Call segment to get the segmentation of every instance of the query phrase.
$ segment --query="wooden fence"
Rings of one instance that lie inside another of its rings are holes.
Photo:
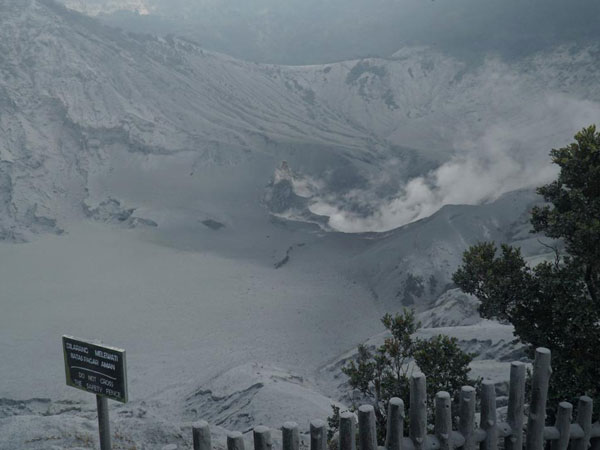
[[[572,403],[564,402],[559,403],[554,426],[545,426],[545,414],[551,369],[550,362],[550,351],[545,348],[537,348],[533,367],[532,390],[527,423],[525,427],[525,395],[526,365],[520,362],[512,362],[510,370],[509,393],[506,422],[497,421],[496,395],[494,383],[487,381],[482,382],[480,422],[477,428],[475,413],[476,398],[475,389],[470,386],[462,387],[459,398],[458,429],[452,430],[451,395],[445,391],[437,393],[435,399],[435,413],[434,434],[427,434],[426,378],[422,373],[411,376],[410,387],[409,436],[404,436],[405,407],[400,398],[392,398],[389,403],[385,450],[453,450],[459,448],[463,450],[497,450],[501,439],[506,450],[543,450],[548,440],[551,450],[585,450],[600,450],[600,423],[592,423],[592,399],[586,395],[579,398],[575,422],[571,424],[573,407]],[[361,405],[358,410],[358,450],[378,450],[374,407],[370,405]],[[348,412],[340,413],[339,434],[339,450],[356,450],[355,414]],[[321,420],[312,420],[310,424],[310,450],[327,450],[326,424]],[[202,421],[193,425],[193,450],[212,450],[209,425]],[[287,421],[282,428],[282,450],[299,450],[299,432],[297,423]],[[254,450],[271,450],[273,446],[269,428],[258,426],[253,429]],[[229,432],[227,440],[228,450],[244,450],[244,442],[241,432]]]

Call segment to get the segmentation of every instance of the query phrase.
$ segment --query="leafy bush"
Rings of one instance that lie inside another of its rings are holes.
[[[378,442],[383,445],[385,438],[387,406],[391,397],[400,397],[405,401],[405,405],[409,408],[409,378],[416,365],[427,377],[428,412],[432,418],[435,393],[444,390],[454,395],[455,404],[461,386],[476,382],[467,376],[470,370],[468,366],[474,356],[462,351],[458,346],[456,338],[440,335],[425,340],[413,337],[420,325],[416,320],[414,311],[406,309],[397,315],[385,314],[381,320],[386,329],[390,332],[391,336],[385,339],[384,344],[373,351],[363,345],[359,345],[357,357],[341,369],[349,377],[348,382],[351,387],[360,391],[365,401],[374,405],[377,422]],[[339,408],[332,406],[334,414],[328,421],[332,433],[337,430],[339,419]],[[352,405],[353,410],[359,405]]]

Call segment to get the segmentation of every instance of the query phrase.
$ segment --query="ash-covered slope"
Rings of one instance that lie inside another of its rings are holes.
[[[205,160],[226,164],[248,152],[269,150],[285,143],[346,148],[350,152],[360,152],[369,146],[367,136],[333,113],[318,106],[308,109],[301,96],[266,75],[266,68],[236,61],[224,56],[205,53],[196,46],[179,40],[165,41],[147,37],[131,37],[105,27],[88,18],[68,11],[51,1],[28,0],[23,2],[3,2],[0,6],[1,61],[0,66],[1,116],[0,120],[2,236],[16,238],[41,227],[58,229],[55,219],[62,223],[82,214],[81,204],[87,198],[88,174],[100,170],[113,153],[128,152],[151,155],[193,152]]]
[[[427,49],[402,49],[391,60],[371,59],[345,62],[333,65],[289,68],[285,74],[303,89],[311,89],[316,102],[339,108],[349,119],[392,145],[391,157],[382,170],[366,178],[366,183],[332,200],[325,191],[313,190],[311,212],[330,217],[329,226],[345,232],[368,231],[386,231],[427,216],[447,204],[476,204],[492,200],[509,191],[544,184],[556,175],[548,157],[549,149],[566,144],[574,133],[586,124],[595,123],[600,115],[600,90],[596,75],[599,68],[598,47],[563,46],[511,63],[491,58],[474,67]],[[434,167],[411,163],[408,178],[396,173],[397,161],[408,159],[412,153],[402,153],[405,148],[418,149],[417,154],[437,163]]]
[[[547,152],[582,126],[596,119],[600,89],[595,81],[598,62],[596,47],[563,47],[511,64],[493,58],[475,67],[427,49],[404,49],[389,60],[368,59],[317,66],[294,67],[252,64],[209,52],[183,39],[131,35],[110,28],[48,0],[0,3],[0,231],[2,238],[23,239],[31,232],[68,229],[68,221],[88,215],[103,217],[115,206],[105,180],[126,160],[144,173],[168,159],[193,177],[203,175],[197,168],[236,166],[241,174],[256,171],[243,182],[233,175],[228,188],[253,207],[254,214],[263,214],[257,185],[265,184],[282,160],[315,182],[306,217],[325,216],[326,226],[345,231],[386,230],[426,216],[448,203],[475,203],[495,198],[505,191],[537,184],[547,176]],[[223,199],[215,193],[203,209],[218,210]],[[469,189],[469,180],[478,176],[486,182],[483,190]],[[124,210],[115,212],[120,218],[140,205],[119,203]],[[425,196],[413,196],[415,185],[425,191]],[[161,227],[159,212],[152,220]]]
[[[454,287],[451,278],[461,261],[463,252],[470,246],[483,241],[493,241],[497,243],[508,243],[521,247],[524,254],[529,257],[548,254],[548,247],[541,243],[540,236],[530,234],[529,212],[532,206],[542,201],[532,190],[509,192],[492,203],[478,206],[449,205],[427,218],[380,236],[372,242],[368,249],[356,256],[352,262],[356,274],[371,287],[371,292],[390,310],[402,305],[420,310],[431,308],[433,301],[446,293]]]
[[[476,139],[489,125],[518,125],[518,131],[531,125],[531,121],[540,121],[540,114],[551,114],[543,131],[550,128],[551,120],[560,128],[554,132],[552,138],[556,138],[566,128],[558,123],[566,117],[558,112],[559,107],[570,108],[569,100],[600,101],[600,90],[595,72],[600,64],[598,47],[566,45],[538,53],[531,57],[508,62],[496,57],[490,57],[478,65],[472,65],[427,48],[405,48],[396,52],[390,59],[370,58],[320,66],[308,66],[289,68],[283,75],[295,79],[301,87],[314,90],[315,100],[345,112],[353,120],[392,143],[425,150],[430,149],[447,150],[449,146],[458,146],[460,138],[467,139],[466,132],[472,132],[470,139]]]

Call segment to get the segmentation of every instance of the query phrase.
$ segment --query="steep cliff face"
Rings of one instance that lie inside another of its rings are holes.
[[[44,228],[61,228],[53,221],[64,222],[82,215],[81,205],[88,195],[89,174],[102,173],[114,154],[129,152],[152,156],[188,152],[197,153],[201,159],[223,163],[238,159],[235,155],[270,146],[277,149],[277,142],[307,141],[324,144],[343,141],[357,150],[366,139],[339,120],[330,130],[320,127],[316,118],[308,119],[304,106],[293,96],[284,96],[285,89],[264,76],[263,70],[220,55],[207,54],[194,45],[181,41],[127,36],[49,2],[27,1],[1,4],[0,117],[0,167],[2,216],[1,220],[2,237],[25,239],[28,232]]]
[[[48,0],[0,3],[0,231],[1,237],[20,240],[31,232],[66,229],[69,221],[85,215],[84,201],[92,209],[108,199],[109,193],[101,191],[102,180],[124,158],[146,162],[140,170],[166,157],[192,168],[209,165],[236,165],[247,171],[259,166],[256,176],[263,185],[282,159],[317,184],[306,203],[311,214],[330,217],[328,227],[345,231],[386,230],[428,215],[446,203],[473,203],[493,199],[503,192],[537,184],[547,176],[547,151],[597,116],[600,90],[594,76],[598,68],[598,47],[563,47],[511,64],[492,58],[474,67],[426,48],[406,48],[389,59],[365,59],[324,65],[299,67],[252,64],[205,50],[186,40],[127,34],[107,27]],[[463,169],[492,181],[484,192],[473,192],[466,186],[451,190]],[[425,200],[411,198],[405,199],[415,185],[427,188]],[[250,190],[239,180],[231,179],[231,188],[243,196]],[[260,209],[260,195],[247,199]]]

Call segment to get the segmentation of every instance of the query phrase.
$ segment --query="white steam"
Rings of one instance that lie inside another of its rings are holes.
[[[477,204],[494,200],[503,194],[516,189],[531,188],[547,183],[557,175],[557,167],[551,164],[548,154],[550,149],[560,147],[572,141],[573,136],[580,128],[600,121],[600,103],[575,99],[562,94],[551,94],[537,104],[529,106],[526,114],[516,114],[521,120],[517,123],[507,122],[492,124],[478,134],[471,130],[465,130],[454,138],[454,156],[446,163],[424,175],[408,180],[396,196],[384,200],[376,198],[371,191],[353,191],[344,199],[374,207],[375,212],[365,217],[344,209],[341,202],[328,197],[316,198],[310,208],[313,213],[329,216],[329,225],[334,229],[345,232],[386,231],[429,216],[447,204]]]

